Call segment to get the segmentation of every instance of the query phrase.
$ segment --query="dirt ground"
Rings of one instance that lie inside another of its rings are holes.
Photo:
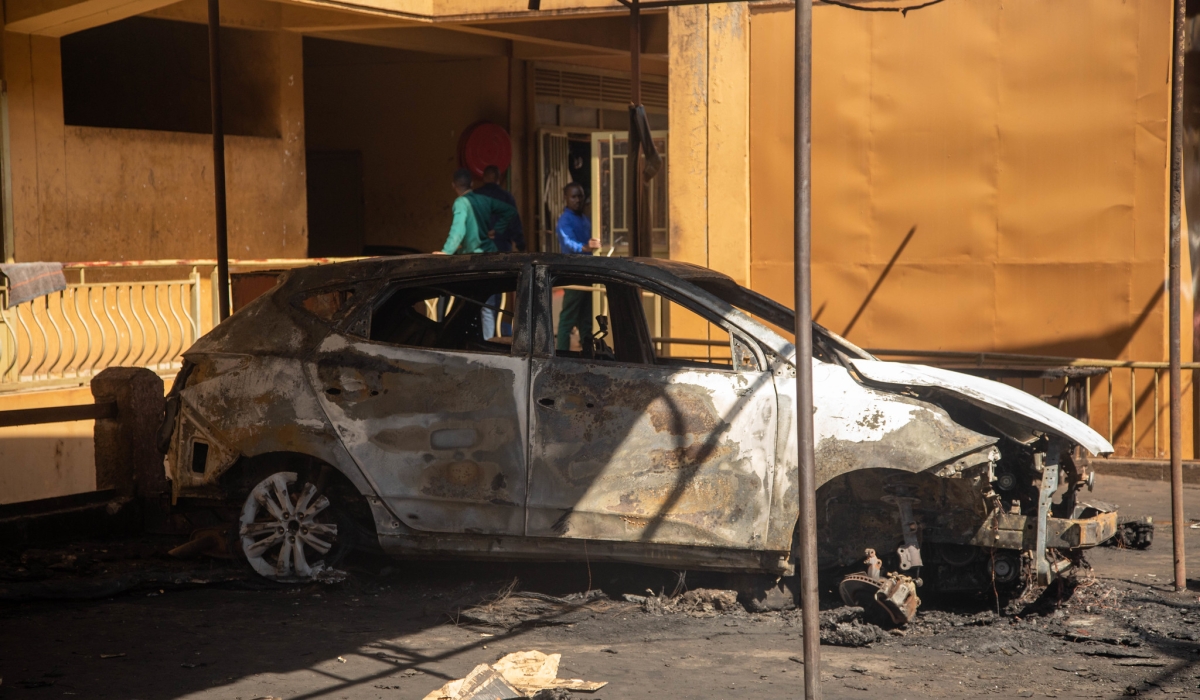
[[[267,586],[215,559],[181,564],[161,557],[174,542],[143,539],[14,554],[0,564],[0,632],[0,699],[79,698],[249,700],[256,698],[417,699],[480,664],[521,649],[563,654],[559,676],[607,682],[605,688],[576,698],[796,698],[802,693],[798,612],[747,613],[737,605],[697,603],[680,611],[625,600],[622,593],[671,592],[680,582],[674,573],[626,567],[438,564],[370,560],[351,568],[349,579],[337,584],[288,587]],[[999,615],[986,597],[927,601],[915,623],[866,647],[822,646],[822,679],[826,698],[911,698],[992,695],[1000,697],[1200,697],[1200,592],[1173,593],[1168,585],[1172,577],[1168,485],[1103,476],[1093,496],[1120,504],[1124,515],[1152,515],[1159,525],[1155,543],[1148,551],[1102,548],[1088,554],[1093,570],[1060,602],[1018,615]],[[77,591],[81,580],[91,585],[92,600],[15,600],[27,589]],[[1188,556],[1200,573],[1200,529],[1187,529]],[[831,624],[854,616],[831,599],[823,616]],[[1200,515],[1200,489],[1187,489],[1187,512]],[[717,578],[688,575],[687,588],[720,585]]]

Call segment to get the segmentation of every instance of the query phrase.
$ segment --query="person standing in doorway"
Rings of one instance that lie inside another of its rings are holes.
[[[556,229],[560,252],[570,254],[591,254],[600,247],[600,241],[592,236],[591,221],[584,216],[586,193],[579,183],[570,183],[564,189],[565,207],[557,222]],[[592,334],[592,292],[568,289],[564,293],[556,337],[556,351],[570,351],[570,337],[572,329],[578,329],[581,344]]]
[[[500,185],[501,173],[496,165],[488,165],[484,170],[482,176],[483,184],[474,190],[475,193],[488,197],[510,207],[513,212],[506,225],[501,225],[499,211],[495,212],[489,222],[489,231],[494,233],[493,240],[499,252],[522,252],[526,249],[523,234],[523,226],[519,215],[515,198]]]

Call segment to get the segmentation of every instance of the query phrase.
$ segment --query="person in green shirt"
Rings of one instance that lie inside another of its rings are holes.
[[[461,167],[453,174],[452,185],[458,195],[452,207],[453,217],[448,237],[442,249],[433,253],[446,255],[463,254],[496,253],[498,249],[494,241],[497,231],[503,234],[518,216],[517,210],[509,204],[472,191],[473,175],[471,171]],[[492,295],[481,310],[481,332],[483,339],[489,340],[496,335],[496,309],[500,304],[500,295]],[[438,302],[438,319],[444,316],[447,299],[443,298]],[[490,230],[488,224],[495,220],[496,231]]]
[[[496,220],[496,232],[504,233],[518,215],[516,208],[506,203],[472,191],[473,176],[470,170],[461,168],[454,173],[452,184],[458,196],[453,205],[453,219],[448,236],[442,249],[434,252],[450,255],[498,252],[487,223]]]

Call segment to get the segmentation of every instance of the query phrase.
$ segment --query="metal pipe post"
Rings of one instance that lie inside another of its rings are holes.
[[[630,4],[630,41],[631,103],[635,106],[641,104],[642,97],[641,90],[640,58],[641,42],[641,28],[639,0],[632,0]]]
[[[214,184],[215,188],[216,248],[219,318],[214,324],[230,316],[227,215],[222,93],[220,67],[220,19],[219,0],[208,0],[208,25],[212,119]]]
[[[812,376],[811,226],[811,170],[812,0],[796,0],[795,27],[794,227],[795,231],[795,322],[797,401],[796,417],[799,483],[799,568],[801,593],[805,698],[811,700],[820,699],[819,603],[816,544],[816,477],[815,473]]]
[[[1186,0],[1174,0],[1174,41],[1172,55],[1170,183],[1169,216],[1169,306],[1170,450],[1172,525],[1175,589],[1181,591],[1186,589],[1186,572],[1184,542],[1186,527],[1183,509],[1181,410],[1181,256],[1183,136],[1183,91],[1185,44],[1185,20]],[[1136,397],[1132,397],[1133,408],[1136,412]]]
[[[642,212],[644,181],[640,164],[641,149],[637,131],[635,107],[642,104],[640,62],[641,38],[641,28],[639,0],[631,0],[630,5],[630,51],[631,97],[626,178],[628,195],[627,210],[629,218],[629,256],[647,256],[652,255],[644,239]]]

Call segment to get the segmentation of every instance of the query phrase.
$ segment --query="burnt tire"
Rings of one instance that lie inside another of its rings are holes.
[[[358,545],[360,529],[336,497],[332,498],[318,489],[315,481],[293,471],[277,471],[266,476],[246,491],[235,530],[231,549],[259,575],[273,581],[288,583],[313,581],[328,577],[333,569]]]

